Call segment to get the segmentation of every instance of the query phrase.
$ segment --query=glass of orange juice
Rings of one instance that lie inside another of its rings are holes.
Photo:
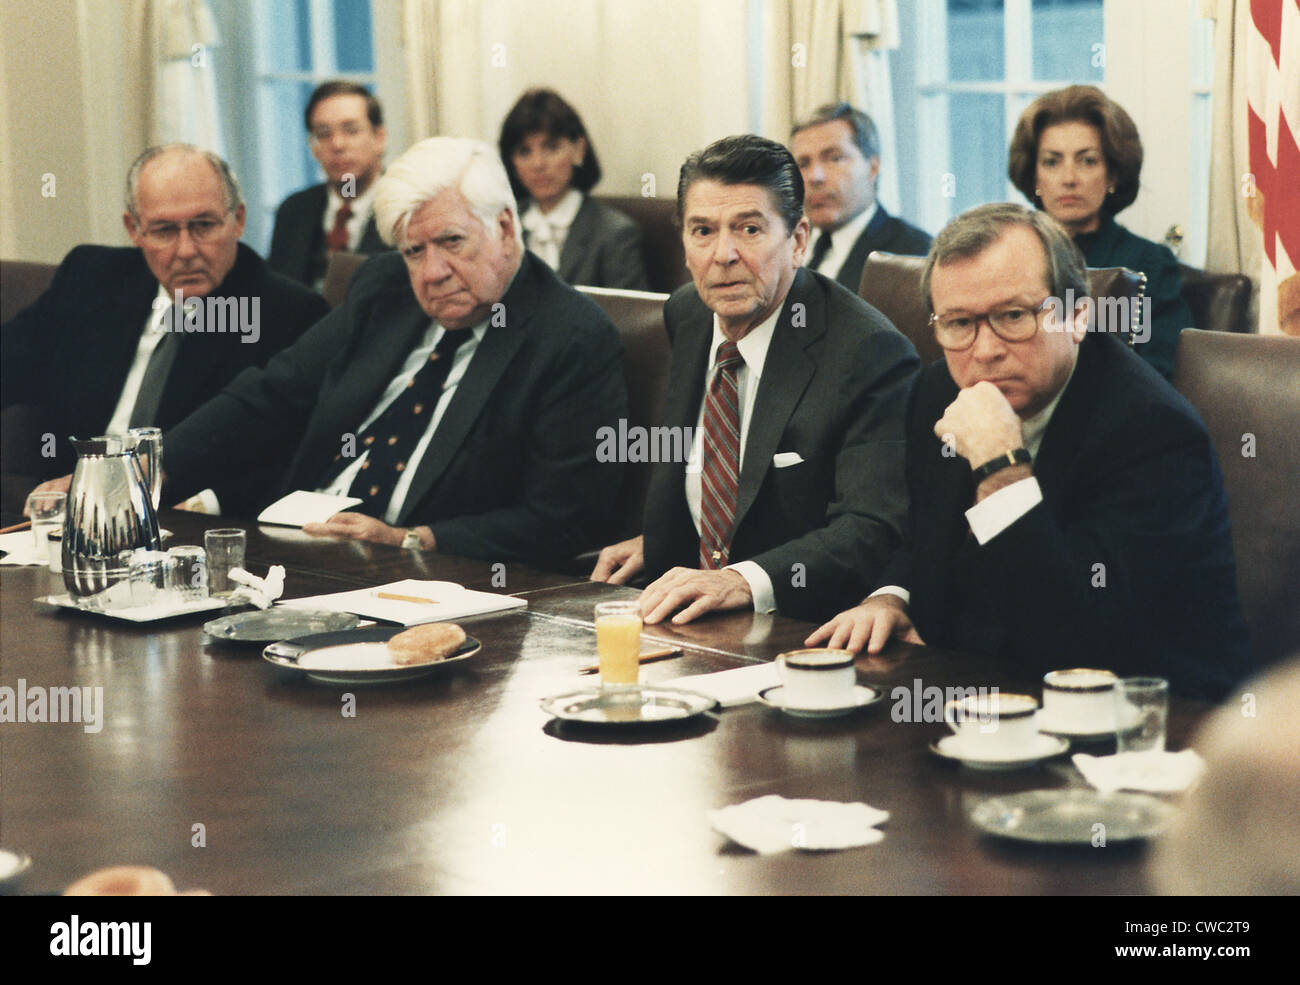
[[[595,604],[595,622],[602,689],[609,691],[624,691],[636,687],[639,676],[639,660],[642,620],[639,601],[612,601]]]

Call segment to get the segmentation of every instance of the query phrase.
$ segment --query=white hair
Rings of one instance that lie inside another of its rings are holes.
[[[498,217],[503,210],[509,210],[514,220],[515,239],[522,250],[523,242],[516,201],[506,171],[493,147],[485,142],[463,138],[433,137],[416,143],[391,164],[377,182],[373,206],[377,230],[386,244],[393,246],[405,238],[407,226],[414,212],[449,188],[457,188],[465,198],[471,211],[492,235],[499,236]]]

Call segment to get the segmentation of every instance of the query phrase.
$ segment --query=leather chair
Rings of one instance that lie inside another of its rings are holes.
[[[625,213],[642,226],[649,282],[652,291],[670,293],[690,279],[685,266],[685,256],[680,232],[676,223],[676,199],[631,196],[625,197],[596,196],[600,201]]]
[[[663,305],[668,297],[663,294],[585,287],[578,287],[579,291],[599,304],[617,328],[625,349],[624,373],[629,395],[628,429],[638,426],[648,429],[662,425],[665,395],[671,356],[671,350],[663,319]],[[644,504],[654,466],[651,462],[627,463],[624,483],[619,500],[613,540],[622,540],[639,534],[642,528]],[[590,572],[594,556],[585,558],[574,570],[584,567],[582,575]]]
[[[1249,319],[1253,283],[1248,276],[1237,274],[1215,274],[1196,268],[1180,264],[1182,279],[1182,295],[1190,310],[1197,329],[1251,334],[1253,328]]]
[[[32,303],[48,288],[57,269],[56,264],[9,260],[0,260],[0,323],[6,322]]]
[[[332,309],[338,307],[346,296],[348,286],[353,275],[371,257],[361,254],[340,251],[330,255],[323,284],[320,292]]]
[[[921,281],[926,261],[926,257],[906,256],[876,251],[869,255],[858,292],[861,297],[884,314],[915,346],[925,365],[943,357],[943,351],[935,339],[929,324],[930,305],[921,295]],[[1124,312],[1135,312],[1143,294],[1146,276],[1126,268],[1089,268],[1090,293],[1102,302],[1111,299],[1127,298]],[[1121,334],[1127,334],[1126,325],[1121,327]]]
[[[1300,652],[1300,499],[1297,495],[1300,463],[1300,339],[1188,329],[1180,335],[1173,383],[1203,417],[1222,466],[1228,499],[1241,603],[1257,656],[1267,663]]]
[[[16,405],[0,411],[0,511],[9,519],[21,511],[27,494],[37,483],[43,465],[39,452],[41,441],[39,408],[25,405]],[[39,298],[49,286],[57,269],[57,264],[9,260],[0,260],[0,323],[6,322]]]

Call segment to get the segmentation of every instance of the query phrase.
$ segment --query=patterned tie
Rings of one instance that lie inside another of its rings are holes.
[[[363,499],[354,509],[372,516],[382,517],[387,509],[397,483],[406,468],[407,462],[425,432],[440,397],[457,348],[474,334],[469,330],[446,331],[428,360],[392,402],[360,436],[360,447],[368,452],[349,489],[349,495]],[[341,473],[349,463],[336,455],[335,464],[342,462],[343,467],[334,469],[333,476]]]
[[[740,430],[737,373],[744,361],[735,343],[727,340],[717,350],[717,368],[706,396],[703,422],[700,529],[700,567],[706,569],[723,568],[727,563],[738,495]]]
[[[334,225],[327,237],[327,249],[330,254],[348,249],[350,241],[347,225],[352,215],[352,211],[348,202],[344,201],[339,208]]]
[[[824,260],[831,247],[831,235],[829,231],[823,231],[814,245],[810,259],[807,265],[809,269],[816,271]]]

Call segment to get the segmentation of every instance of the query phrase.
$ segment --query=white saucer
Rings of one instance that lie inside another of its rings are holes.
[[[860,684],[854,686],[852,703],[841,706],[826,708],[794,708],[786,706],[783,701],[784,687],[779,685],[758,691],[757,700],[771,708],[777,709],[793,717],[815,719],[841,717],[880,700],[884,691],[874,687]]]
[[[1066,752],[1070,745],[1069,739],[1039,733],[1026,749],[1007,756],[993,758],[975,757],[960,751],[958,736],[952,735],[941,738],[930,744],[930,750],[940,757],[957,761],[970,768],[988,770],[1010,770],[1033,764]]]
[[[1081,729],[1077,726],[1066,726],[1065,723],[1059,722],[1048,712],[1040,709],[1037,715],[1038,732],[1084,742],[1094,742],[1114,738],[1116,731],[1115,726],[1096,728],[1097,727]]]

